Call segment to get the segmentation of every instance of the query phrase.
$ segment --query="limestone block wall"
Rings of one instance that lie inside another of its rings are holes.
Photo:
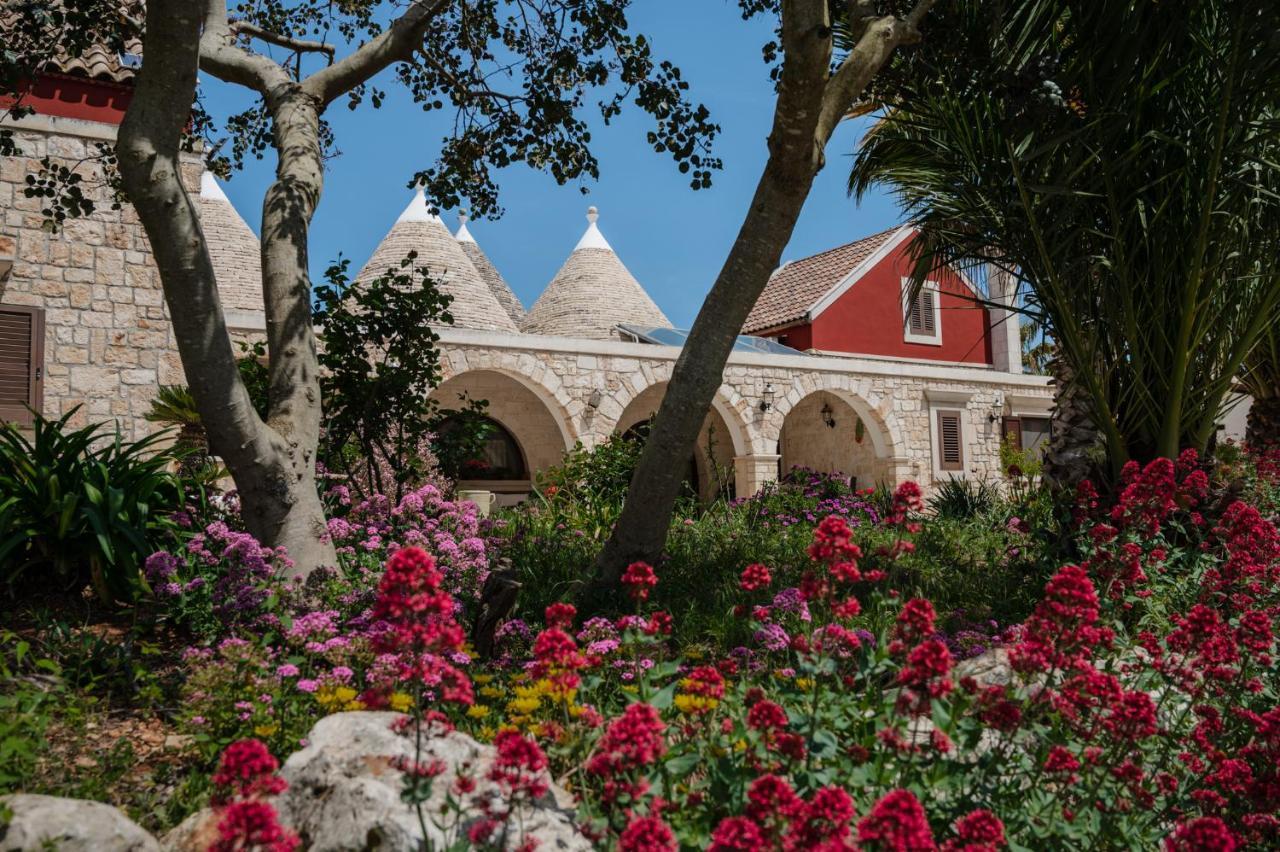
[[[0,302],[45,309],[44,416],[56,418],[79,406],[72,423],[118,420],[126,437],[138,438],[157,428],[143,418],[160,384],[184,383],[184,376],[157,271],[142,227],[131,205],[115,210],[97,156],[96,142],[112,142],[115,128],[102,124],[34,115],[16,124],[15,139],[23,156],[0,158],[0,250],[11,245],[14,260],[7,275],[0,275]],[[44,156],[76,169],[84,178],[81,188],[97,207],[91,216],[68,220],[57,234],[43,229],[42,199],[24,197],[27,177],[38,172]],[[193,154],[184,163],[183,180],[193,194],[199,191],[201,164]]]
[[[1046,378],[966,366],[937,365],[886,359],[734,353],[712,407],[724,426],[724,448],[732,451],[739,495],[751,493],[776,475],[784,426],[810,443],[815,453],[834,459],[845,452],[863,480],[893,484],[911,478],[928,488],[947,476],[937,470],[933,412],[941,405],[963,413],[966,464],[959,477],[998,478],[999,418],[1010,411],[1014,400],[1046,407],[1053,396]],[[669,380],[678,349],[640,344],[446,329],[441,332],[444,370],[449,378],[481,370],[510,375],[537,398],[569,439],[590,446],[634,421],[635,402],[650,410],[660,395],[655,389]],[[840,446],[840,435],[852,436],[854,415],[865,423],[865,439],[854,447]],[[821,423],[821,400],[831,400],[838,426],[833,431]],[[813,432],[827,432],[817,444]]]

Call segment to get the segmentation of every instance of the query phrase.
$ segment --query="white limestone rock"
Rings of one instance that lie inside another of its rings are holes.
[[[302,836],[304,847],[315,852],[362,849],[390,852],[415,852],[420,848],[421,830],[415,810],[401,801],[401,773],[391,766],[396,758],[414,758],[413,740],[390,729],[399,714],[384,712],[350,712],[331,715],[319,721],[308,736],[308,746],[288,758],[280,772],[290,786],[276,801],[282,823]],[[431,814],[439,815],[449,787],[459,769],[477,780],[477,792],[468,797],[469,812],[459,830],[465,834],[465,825],[479,817],[477,797],[498,795],[495,786],[485,778],[495,754],[493,747],[479,743],[463,733],[453,732],[426,739],[422,761],[440,760],[445,764],[445,771],[437,777],[431,800],[426,805],[433,849],[444,846],[444,833],[432,823]],[[524,826],[525,836],[538,839],[538,850],[587,850],[593,848],[573,824],[568,795],[551,785],[553,792],[511,823]],[[514,829],[507,841],[513,849],[522,839]]]
[[[0,798],[0,810],[12,814],[7,824],[0,822],[0,852],[40,852],[54,848],[60,852],[159,852],[160,846],[153,837],[113,806],[97,802],[31,794],[15,794]]]

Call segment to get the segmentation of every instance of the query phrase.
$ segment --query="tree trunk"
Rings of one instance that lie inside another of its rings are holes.
[[[310,326],[309,289],[298,289],[305,283],[305,225],[299,254],[296,233],[279,226],[286,239],[264,237],[264,288],[270,295],[287,291],[292,298],[267,298],[268,334],[272,357],[272,409],[267,424],[260,419],[241,380],[226,326],[207,245],[193,204],[181,180],[179,147],[194,98],[203,9],[197,4],[168,0],[153,0],[148,4],[144,62],[117,145],[122,180],[152,245],[186,377],[212,445],[223,456],[241,494],[243,513],[249,531],[265,545],[286,547],[297,575],[337,561],[333,546],[324,540],[325,518],[314,480],[315,437],[319,420],[319,398],[312,369],[309,381],[301,372],[316,360]],[[269,245],[292,247],[294,264],[304,270],[288,275],[282,249],[273,254]]]
[[[597,562],[592,596],[614,590],[625,566],[635,560],[655,561],[663,551],[686,460],[695,448],[700,429],[722,379],[724,366],[748,313],[779,263],[816,175],[824,163],[824,149],[834,129],[898,45],[918,40],[917,24],[932,3],[923,0],[908,18],[862,18],[854,22],[859,40],[834,73],[830,71],[833,45],[826,1],[782,3],[783,60],[772,128],[768,139],[769,157],[740,230],[682,349],[630,485],[622,513]]]
[[[1073,369],[1061,353],[1056,353],[1050,359],[1048,365],[1055,392],[1054,404],[1051,416],[1051,436],[1044,456],[1042,473],[1043,481],[1053,489],[1072,490],[1082,481],[1095,475],[1099,467],[1099,458],[1104,455],[1104,442],[1094,423],[1089,395],[1074,379]]]
[[[1268,452],[1280,449],[1280,396],[1253,398],[1246,420],[1246,444],[1253,452]]]

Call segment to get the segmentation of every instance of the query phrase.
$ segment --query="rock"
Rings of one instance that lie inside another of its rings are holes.
[[[419,852],[423,832],[415,809],[401,801],[401,773],[392,766],[396,759],[414,759],[413,738],[393,732],[392,723],[403,716],[388,712],[346,712],[322,718],[307,735],[308,746],[288,758],[279,773],[290,785],[274,802],[282,824],[302,837],[302,849],[318,852],[361,850],[384,852]],[[485,779],[496,750],[459,732],[437,733],[424,738],[421,762],[441,761],[446,768],[435,780],[431,799],[424,805],[431,849],[450,848],[450,841],[466,836],[466,828],[480,817],[480,804],[486,800],[496,802],[499,795],[495,785]],[[537,850],[589,850],[593,848],[572,822],[571,798],[545,777],[552,792],[522,813],[512,815],[507,847],[514,850],[525,838],[537,839]],[[207,809],[188,818],[164,838],[164,848],[173,852],[197,852],[216,837],[217,812]],[[465,814],[441,813],[448,790],[459,770],[476,780],[476,791],[465,797]],[[448,838],[439,825],[449,826]]]
[[[971,677],[982,687],[996,686],[1013,684],[1018,677],[1011,666],[1008,647],[997,647],[978,656],[957,663],[952,670],[951,677],[954,682],[958,683],[966,677]]]
[[[99,802],[30,794],[16,794],[0,797],[0,811],[12,813],[7,825],[0,819],[0,852],[41,852],[54,848],[60,852],[159,852],[160,847],[155,839],[116,808]]]

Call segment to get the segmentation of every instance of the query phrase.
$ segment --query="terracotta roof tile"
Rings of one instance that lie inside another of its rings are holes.
[[[100,43],[91,45],[80,55],[71,55],[60,47],[56,47],[51,55],[42,63],[42,70],[49,73],[57,73],[117,83],[130,83],[137,72],[137,62],[141,57],[142,44],[140,38],[130,37],[123,46],[132,59],[128,62],[117,52]],[[14,27],[18,16],[29,13],[19,6],[0,15],[0,35]],[[128,14],[139,18],[144,15],[143,4],[134,0],[122,0],[118,5],[122,15]],[[52,32],[49,37],[56,40],[57,34]],[[56,3],[62,0],[52,0]]]
[[[896,226],[886,230],[800,260],[787,263],[775,271],[744,323],[743,332],[749,334],[785,325],[803,319],[809,309],[857,267],[886,243],[901,227]]]

